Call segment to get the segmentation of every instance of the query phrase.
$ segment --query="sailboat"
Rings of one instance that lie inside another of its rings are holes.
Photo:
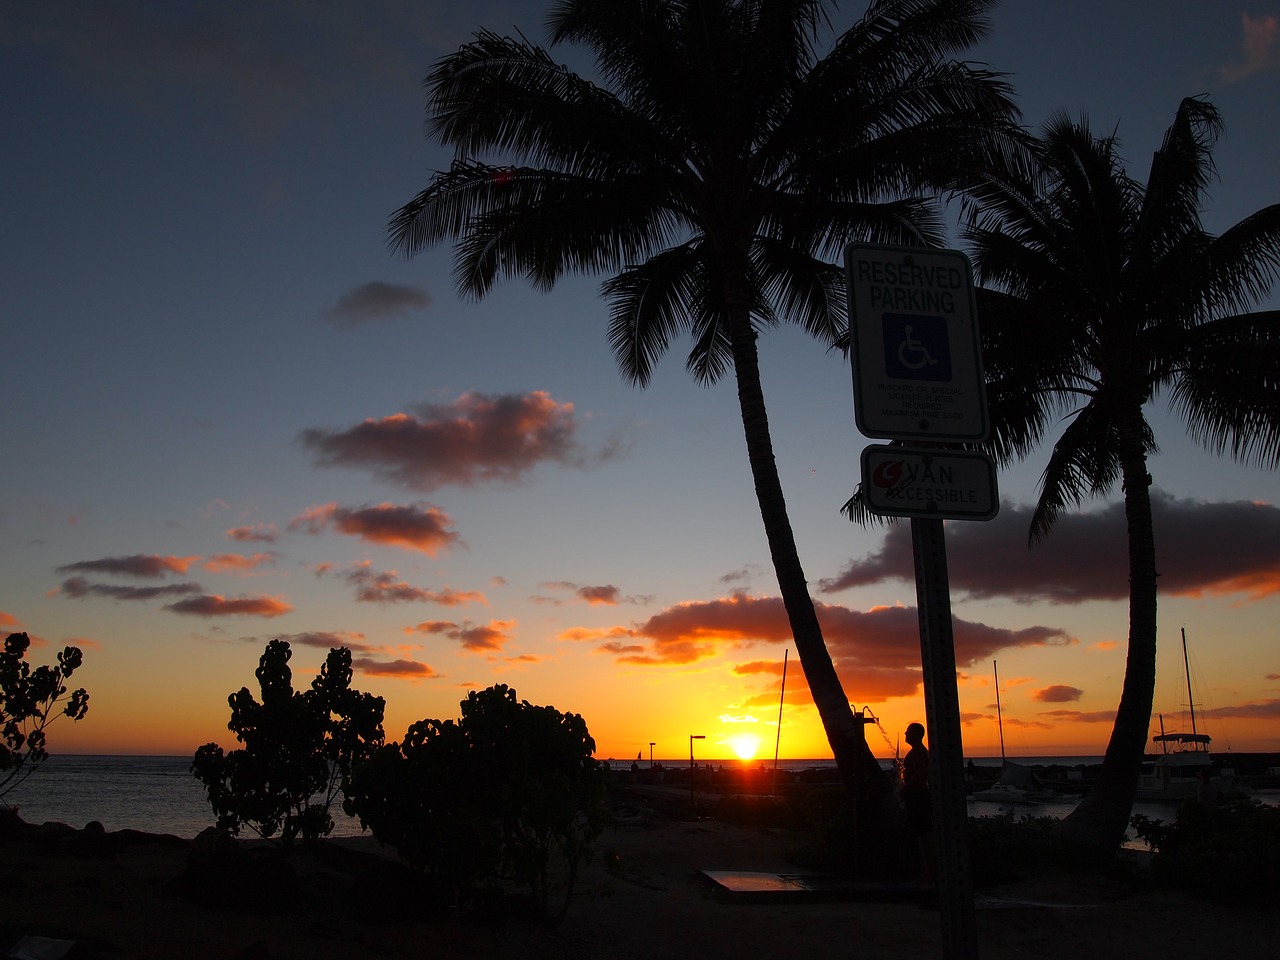
[[[1033,770],[1028,767],[1008,761],[1005,755],[1001,707],[1000,703],[997,662],[993,660],[993,672],[995,679],[997,717],[1000,740],[1002,764],[1000,776],[990,787],[976,791],[972,795],[975,800],[1007,804],[1038,804],[1060,800],[1059,794],[1041,782]]]
[[[1160,718],[1160,733],[1152,737],[1154,742],[1160,744],[1162,752],[1141,765],[1136,798],[1140,800],[1171,801],[1178,802],[1199,796],[1202,774],[1206,770],[1219,797],[1243,792],[1236,783],[1233,770],[1215,766],[1209,747],[1212,738],[1197,729],[1187,650],[1186,630],[1181,631],[1191,728],[1190,732],[1165,732],[1162,714]]]

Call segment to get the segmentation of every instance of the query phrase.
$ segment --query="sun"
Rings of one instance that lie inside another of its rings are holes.
[[[754,758],[761,744],[761,738],[755,735],[742,733],[729,737],[726,742],[740,760],[749,760]]]

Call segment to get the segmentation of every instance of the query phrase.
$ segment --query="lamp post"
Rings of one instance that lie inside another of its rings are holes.
[[[694,791],[694,778],[695,774],[693,741],[698,740],[705,739],[705,735],[690,735],[690,772],[689,776],[691,809],[696,813],[696,801]]]
[[[649,742],[649,754],[650,770],[654,769],[653,768],[653,749],[655,745],[655,742]]]

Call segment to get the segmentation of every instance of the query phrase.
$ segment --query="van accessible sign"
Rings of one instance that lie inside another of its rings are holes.
[[[989,424],[981,366],[981,351],[973,299],[972,272],[968,259],[961,251],[855,244],[846,247],[846,267],[852,341],[855,418],[859,431],[869,437],[892,439],[916,438],[934,441],[981,441],[988,437]]]
[[[998,513],[998,502],[995,467],[992,460],[984,454],[949,450],[915,450],[895,445],[870,445],[861,454],[862,491],[865,505],[872,512],[882,516],[948,519],[990,520]]]

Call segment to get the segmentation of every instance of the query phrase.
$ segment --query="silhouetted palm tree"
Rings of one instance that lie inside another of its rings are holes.
[[[1063,418],[1066,422],[1045,469],[1029,535],[1032,542],[1046,535],[1063,509],[1109,493],[1120,480],[1127,524],[1130,579],[1128,655],[1120,702],[1098,782],[1060,828],[1064,838],[1101,852],[1113,852],[1121,841],[1134,800],[1156,685],[1157,569],[1147,458],[1158,451],[1146,408],[1163,393],[1194,439],[1216,453],[1270,468],[1280,463],[1280,311],[1243,313],[1264,297],[1280,272],[1280,203],[1265,207],[1216,237],[1205,232],[1199,214],[1214,170],[1210,153],[1222,126],[1218,111],[1203,98],[1184,99],[1153,160],[1145,186],[1126,173],[1115,136],[1096,137],[1085,122],[1057,116],[1014,168],[988,177],[972,194],[967,229],[976,275],[988,288],[981,311],[996,456],[1005,462],[1028,455]]]
[[[642,387],[678,333],[693,337],[686,366],[698,381],[711,384],[732,370],[736,380],[751,469],[777,579],[803,669],[845,783],[852,788],[858,763],[873,763],[825,645],[797,552],[772,449],[757,355],[758,330],[786,321],[796,323],[825,345],[837,343],[846,327],[843,268],[833,263],[852,239],[936,246],[942,236],[941,216],[925,194],[952,186],[973,163],[983,132],[1011,123],[1015,115],[1003,80],[991,73],[946,58],[980,38],[992,0],[879,0],[821,56],[831,0],[561,0],[548,17],[551,43],[579,43],[593,52],[603,86],[587,81],[529,42],[485,33],[435,65],[427,80],[429,129],[457,151],[457,161],[391,219],[392,245],[410,254],[443,240],[457,240],[455,271],[462,292],[482,297],[499,276],[524,275],[536,288],[548,288],[566,272],[610,272],[602,288],[611,308],[609,338],[623,376]]]

